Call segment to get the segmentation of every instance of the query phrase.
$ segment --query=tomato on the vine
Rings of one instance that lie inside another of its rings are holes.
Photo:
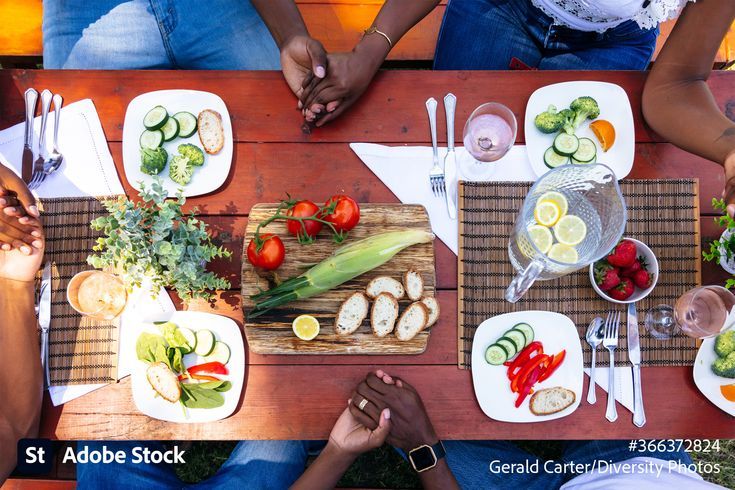
[[[315,238],[321,230],[323,226],[322,222],[311,220],[305,220],[301,222],[294,220],[287,220],[287,229],[293,236],[302,237]],[[288,212],[288,216],[303,218],[314,217],[319,211],[319,207],[311,201],[307,200],[303,200],[296,203]]]
[[[285,257],[285,248],[280,238],[272,234],[264,234],[259,237],[262,243],[261,249],[257,251],[257,245],[255,239],[251,240],[247,249],[247,254],[249,262],[256,267],[260,267],[266,270],[272,270],[276,269],[282,264]]]
[[[346,232],[351,230],[358,224],[360,217],[360,211],[358,203],[347,195],[334,195],[325,204],[326,208],[336,202],[333,213],[323,216],[324,220],[329,222],[333,225],[337,232]]]

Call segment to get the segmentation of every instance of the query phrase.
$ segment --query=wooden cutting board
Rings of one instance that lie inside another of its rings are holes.
[[[375,355],[396,354],[419,354],[425,351],[431,329],[425,330],[409,341],[399,341],[393,334],[383,338],[373,336],[368,317],[354,335],[336,336],[334,329],[335,317],[340,305],[355,291],[364,290],[369,281],[375,277],[385,275],[401,280],[403,273],[412,267],[421,273],[425,284],[425,296],[435,295],[435,267],[433,243],[414,245],[402,251],[386,264],[321,295],[291,303],[248,321],[247,314],[254,304],[250,296],[270,287],[271,278],[260,277],[247,259],[246,250],[258,224],[272,215],[278,204],[256,204],[250,211],[243,250],[242,269],[242,289],[246,336],[250,350],[259,354],[371,354]],[[396,204],[362,204],[360,222],[350,233],[345,244],[379,233],[412,229],[420,229],[430,232],[431,228],[428,216],[423,206]],[[285,261],[276,272],[281,280],[299,275],[330,255],[338,246],[324,229],[320,234],[317,241],[308,245],[300,245],[295,238],[286,231],[286,223],[275,221],[262,230],[276,234],[283,240],[286,251]],[[319,336],[311,341],[300,340],[292,333],[291,322],[300,314],[308,314],[318,318],[321,327]],[[400,300],[401,313],[410,300]]]

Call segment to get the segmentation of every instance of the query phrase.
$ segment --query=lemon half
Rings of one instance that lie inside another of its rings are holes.
[[[556,224],[562,215],[559,206],[553,202],[549,201],[539,201],[534,210],[534,218],[539,225],[550,227]]]
[[[547,255],[549,258],[558,262],[572,264],[578,262],[579,259],[578,254],[575,248],[571,246],[560,243],[555,243],[550,249]]]
[[[550,191],[543,194],[538,200],[539,203],[547,201],[552,202],[557,205],[560,211],[560,215],[563,216],[567,214],[569,205],[567,200],[565,196],[559,192],[554,191]]]
[[[554,227],[554,235],[559,243],[571,246],[575,246],[581,243],[585,238],[587,234],[587,227],[584,221],[579,217],[575,215],[567,215],[560,218]]]
[[[294,319],[292,325],[292,329],[297,337],[303,340],[312,340],[320,333],[320,326],[319,322],[315,317],[308,315],[301,315]]]
[[[529,236],[531,240],[541,253],[547,254],[552,246],[554,240],[551,231],[547,227],[540,225],[531,225],[528,229]]]

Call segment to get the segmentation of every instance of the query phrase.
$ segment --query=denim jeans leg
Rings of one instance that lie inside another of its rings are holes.
[[[171,68],[172,64],[165,49],[158,24],[148,0],[43,0],[43,23],[44,67],[52,69],[124,69]]]

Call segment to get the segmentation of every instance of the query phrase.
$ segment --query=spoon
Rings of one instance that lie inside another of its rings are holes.
[[[589,404],[593,404],[596,402],[595,381],[596,348],[601,344],[604,336],[603,327],[603,320],[601,317],[597,317],[592,320],[587,330],[585,338],[592,349],[591,367],[590,374],[590,380],[588,389],[587,400]]]
[[[55,119],[53,141],[53,148],[46,161],[44,170],[47,175],[50,175],[56,171],[61,165],[63,161],[63,154],[59,151],[58,142],[58,132],[60,120],[60,113],[63,101],[62,95],[56,94],[52,98],[54,107]]]

